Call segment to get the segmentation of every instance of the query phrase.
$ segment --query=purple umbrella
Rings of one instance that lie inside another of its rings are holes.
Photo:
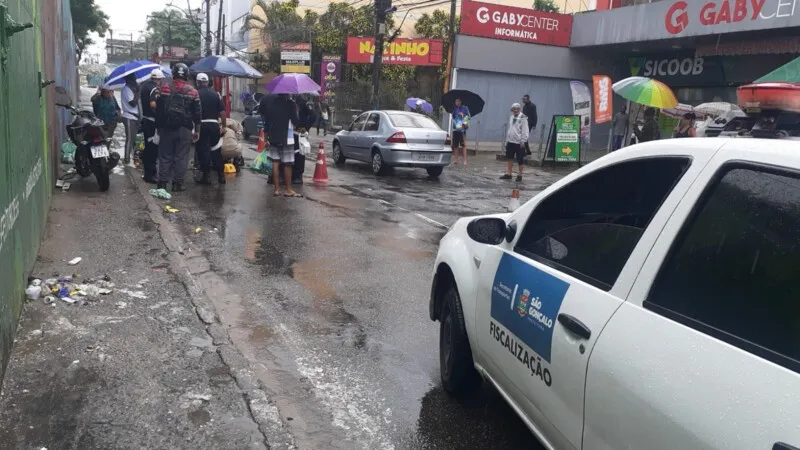
[[[266,89],[273,94],[309,94],[318,93],[322,88],[305,74],[291,73],[286,73],[278,76],[266,85]]]
[[[423,111],[426,113],[433,113],[433,107],[430,103],[423,99],[417,98],[408,98],[406,101],[406,105],[414,112],[418,106],[421,106]]]

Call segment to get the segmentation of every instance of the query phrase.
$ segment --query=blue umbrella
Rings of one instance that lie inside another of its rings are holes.
[[[138,84],[148,79],[153,69],[159,68],[163,70],[160,65],[147,60],[138,60],[123,64],[114,69],[110,75],[104,80],[104,87],[109,89],[120,88],[124,86],[125,82],[124,78],[130,74],[135,74]]]
[[[209,76],[216,77],[256,78],[261,78],[263,74],[248,64],[236,58],[224,56],[208,56],[198,61],[190,67],[190,71],[194,73],[204,73]]]
[[[433,112],[433,107],[430,103],[423,99],[417,98],[409,98],[406,100],[406,104],[412,111],[416,110],[417,106],[421,106],[423,111],[426,113],[430,113]]]

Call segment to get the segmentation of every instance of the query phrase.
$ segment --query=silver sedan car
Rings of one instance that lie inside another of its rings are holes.
[[[431,177],[438,177],[451,161],[450,139],[447,133],[428,117],[414,112],[383,110],[365,112],[356,117],[350,126],[337,133],[333,141],[333,158],[336,165],[342,165],[348,159],[371,163],[374,175],[384,174],[390,167],[408,167],[425,168]]]

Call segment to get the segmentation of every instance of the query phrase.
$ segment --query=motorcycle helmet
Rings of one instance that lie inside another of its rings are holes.
[[[183,63],[176,63],[172,70],[173,78],[183,80],[188,82],[189,73],[189,69],[187,65]]]

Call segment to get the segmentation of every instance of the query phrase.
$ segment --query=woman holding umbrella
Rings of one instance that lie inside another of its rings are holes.
[[[466,136],[466,132],[469,127],[470,111],[468,107],[462,103],[461,98],[456,98],[454,102],[455,105],[452,114],[452,137],[453,165],[458,164],[459,150],[463,157],[463,164],[467,166]]]
[[[459,149],[463,159],[463,164],[467,166],[466,131],[468,130],[471,117],[478,114],[483,110],[485,103],[481,97],[471,91],[463,90],[451,90],[442,96],[441,103],[447,112],[451,113],[451,133],[453,156],[453,164],[458,164]]]

